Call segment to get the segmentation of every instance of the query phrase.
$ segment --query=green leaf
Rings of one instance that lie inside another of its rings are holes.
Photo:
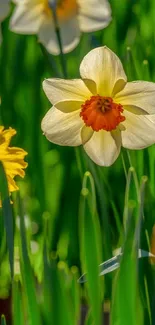
[[[81,249],[81,263],[83,268],[87,273],[87,277],[88,281],[87,285],[88,295],[92,311],[92,316],[95,324],[100,325],[101,321],[101,295],[103,283],[102,285],[98,276],[98,266],[101,260],[101,240],[100,227],[96,209],[96,202],[94,182],[92,177],[90,173],[86,172],[84,176],[83,183],[83,187],[81,193],[79,213],[79,233]]]
[[[13,282],[12,288],[13,298],[12,304],[13,310],[12,308],[13,316],[13,324],[16,325],[22,325],[24,324],[24,320],[23,305],[22,306],[23,299],[21,299],[21,298],[23,294],[21,285],[19,280],[17,276],[16,276]]]
[[[71,269],[72,280],[71,281],[71,295],[73,308],[74,314],[74,325],[76,325],[79,321],[80,323],[80,317],[81,305],[80,288],[78,283],[78,279],[79,275],[78,268],[76,266],[72,266]]]
[[[2,203],[2,212],[4,220],[4,224],[6,232],[6,239],[9,255],[10,268],[11,272],[11,276],[13,277],[13,273],[14,255],[14,238],[13,219],[12,210],[10,202],[10,198],[9,194],[7,181],[3,165],[1,161],[0,162],[0,195]]]
[[[120,269],[116,275],[113,287],[112,312],[111,310],[111,324],[125,325],[143,325],[143,314],[140,296],[139,294],[138,277],[138,256],[139,252],[138,249],[140,232],[143,215],[142,211],[143,209],[143,202],[141,193],[138,189],[137,178],[134,169],[130,167],[128,175],[126,191],[125,198],[125,210],[124,215],[125,231],[124,246],[123,244],[122,256],[120,262]],[[131,206],[130,197],[133,192],[131,193],[130,189],[132,182],[136,189],[137,197],[135,196],[136,202],[132,201],[132,205]]]
[[[50,325],[55,325],[53,324],[62,325],[74,325],[73,318],[73,314],[67,290],[66,289],[67,275],[65,270],[66,266],[62,261],[57,267],[55,256],[53,253],[53,258],[50,257],[50,262],[48,258],[47,259],[46,249],[44,249],[44,267],[43,294],[44,300],[42,304],[43,311],[44,315],[45,324]]]
[[[1,317],[1,325],[7,325],[6,322],[5,316],[3,314]]]
[[[40,311],[37,299],[35,284],[35,279],[33,275],[29,257],[28,253],[26,236],[26,232],[24,220],[24,216],[22,208],[22,204],[19,196],[19,207],[20,227],[20,238],[21,258],[21,272],[23,283],[24,290],[26,297],[27,308],[28,312],[28,316],[29,324],[35,324],[40,325],[41,323],[40,315]]]

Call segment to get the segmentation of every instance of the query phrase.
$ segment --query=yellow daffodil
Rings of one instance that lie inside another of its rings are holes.
[[[91,50],[83,59],[80,66],[80,74],[82,79],[69,80],[55,79],[48,79],[43,82],[43,88],[48,98],[52,102],[53,106],[45,116],[42,122],[42,130],[49,141],[61,145],[74,146],[83,145],[84,149],[91,159],[97,164],[103,166],[109,166],[116,160],[120,152],[121,146],[130,149],[141,149],[151,145],[155,142],[155,83],[142,81],[127,82],[127,78],[122,65],[119,59],[111,50],[106,47],[102,47]]]
[[[60,52],[55,31],[52,10],[51,8],[55,8],[61,35],[62,44],[64,54],[71,51],[78,45],[80,38],[80,31],[85,32],[91,32],[105,28],[109,23],[111,19],[111,9],[108,0],[14,0],[16,7],[10,22],[10,27],[12,31],[24,34],[38,34],[39,40],[46,48],[51,53],[55,55],[59,54]]]
[[[18,175],[22,177],[24,177],[25,173],[23,169],[27,168],[27,164],[24,160],[24,156],[28,154],[22,149],[17,147],[9,147],[10,142],[12,137],[16,134],[15,130],[11,128],[4,130],[4,126],[0,126],[0,160],[3,164],[7,179],[8,182],[9,192],[12,192],[18,190],[18,186],[16,184],[14,180],[14,177]]]
[[[9,12],[10,6],[9,7],[10,0],[0,0],[0,23],[6,18]],[[0,30],[0,45],[2,41],[1,29]]]

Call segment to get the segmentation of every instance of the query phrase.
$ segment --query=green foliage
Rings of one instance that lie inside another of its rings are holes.
[[[155,271],[153,257],[151,265],[148,255],[144,258],[139,258],[139,247],[143,250],[142,257],[155,246],[152,231],[155,221],[154,217],[155,201],[155,146],[144,150],[128,152],[124,149],[114,165],[108,168],[96,166],[85,154],[82,148],[60,147],[48,142],[42,133],[40,126],[43,117],[51,105],[42,91],[42,80],[49,77],[63,77],[62,71],[67,72],[67,78],[79,78],[79,65],[82,58],[93,47],[106,45],[114,51],[122,60],[129,81],[139,79],[155,82],[154,38],[155,0],[127,1],[111,0],[113,20],[107,28],[102,31],[82,35],[79,46],[71,53],[64,55],[62,68],[62,58],[49,55],[37,41],[35,36],[16,35],[8,30],[8,18],[3,24],[3,41],[0,54],[0,94],[1,98],[0,113],[0,123],[6,127],[11,126],[17,130],[17,134],[12,145],[23,147],[28,153],[28,166],[25,179],[18,182],[21,197],[13,195],[13,204],[10,203],[6,180],[2,164],[0,162],[0,189],[2,204],[0,211],[0,298],[12,297],[12,317],[14,325],[32,324],[55,325],[76,325],[80,323],[82,309],[88,310],[84,325],[100,325],[105,303],[111,301],[111,325],[151,325],[155,323],[154,303],[155,299]],[[6,325],[5,317],[1,316],[1,325]],[[116,252],[121,246],[123,254]],[[117,254],[116,258],[110,259]],[[79,283],[88,280],[83,284]]]

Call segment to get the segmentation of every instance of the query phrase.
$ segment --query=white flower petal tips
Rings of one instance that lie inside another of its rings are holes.
[[[67,53],[76,48],[80,40],[81,32],[90,32],[104,28],[111,22],[111,9],[108,1],[92,0],[66,0],[64,1],[56,1],[56,13],[62,44],[63,53]],[[56,55],[60,54],[60,49],[55,29],[54,16],[48,1],[42,0],[14,0],[16,6],[10,22],[10,29],[16,33],[27,34],[38,34],[39,40],[51,54]]]

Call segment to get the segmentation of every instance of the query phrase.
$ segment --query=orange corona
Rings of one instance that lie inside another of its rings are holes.
[[[81,110],[80,115],[84,121],[86,125],[87,126],[91,127],[94,131],[104,130],[109,131],[115,130],[119,123],[124,121],[125,117],[120,114],[123,112],[123,106],[120,104],[114,103],[112,98],[110,97],[106,97],[98,95],[94,96],[93,96],[89,99],[82,105],[81,106]]]
[[[58,0],[56,4],[56,9],[57,17],[61,20],[65,20],[72,16],[76,14],[78,9],[77,2],[76,0]],[[49,16],[53,15],[51,9],[49,5],[49,0],[43,0],[44,2],[44,12]]]

